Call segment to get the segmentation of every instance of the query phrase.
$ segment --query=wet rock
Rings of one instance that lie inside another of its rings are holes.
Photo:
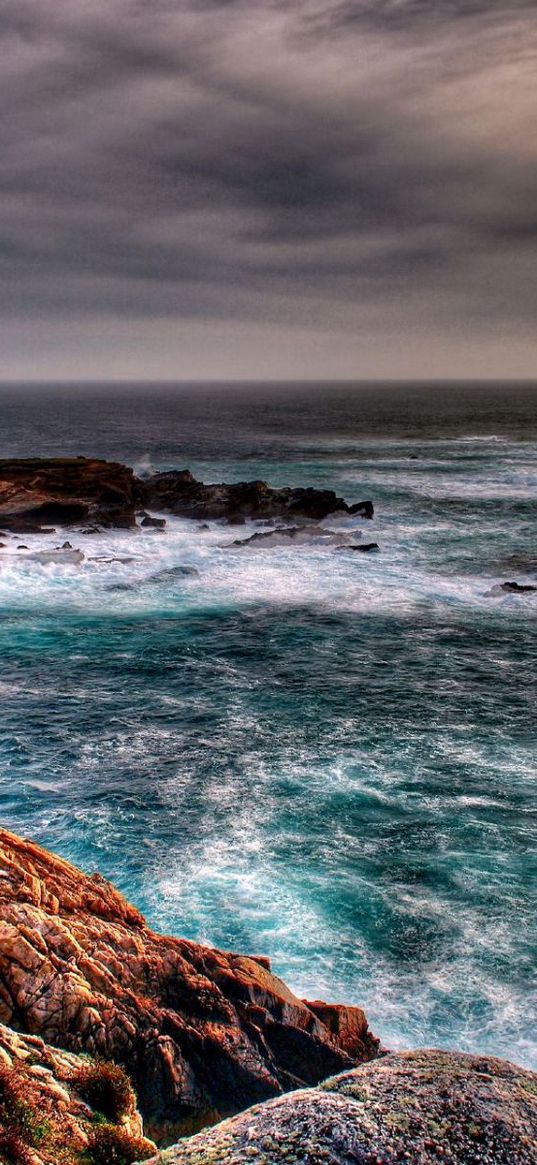
[[[349,535],[338,531],[334,532],[317,525],[304,526],[287,526],[265,531],[258,531],[246,539],[238,540],[226,545],[236,548],[257,548],[286,547],[291,544],[298,545],[308,545],[317,541],[323,544],[341,546]]]
[[[499,585],[501,590],[510,593],[528,593],[537,592],[537,585],[527,584],[520,584],[515,581],[507,581]]]
[[[380,550],[379,544],[375,542],[370,543],[354,544],[350,544],[344,547],[345,550],[349,550],[367,553]]]
[[[241,482],[232,484],[205,484],[196,480],[190,471],[184,470],[157,474],[141,483],[147,504],[183,517],[199,519],[259,519],[275,517],[303,518],[318,521],[333,513],[363,513],[367,516],[372,516],[372,506],[369,502],[350,507],[331,490],[323,490],[311,488],[274,488],[262,481]]]
[[[367,500],[355,504],[348,507],[348,511],[351,515],[360,516],[369,519],[373,519],[374,515],[374,508],[372,500]]]
[[[149,577],[146,581],[150,583],[157,583],[171,581],[177,578],[192,577],[199,577],[199,570],[194,566],[187,564],[181,564],[171,567],[162,569]]]
[[[147,528],[164,529],[166,525],[166,520],[161,518],[154,517],[146,512],[145,511],[142,515],[140,524],[142,528]]]
[[[499,1059],[428,1050],[389,1055],[325,1082],[320,1088],[299,1091],[257,1107],[183,1142],[155,1157],[153,1165],[268,1165],[380,1165],[535,1165],[537,1158],[537,1075]]]
[[[0,1022],[40,1036],[55,1047],[98,1055],[123,1065],[134,1083],[149,1134],[171,1140],[255,1103],[293,1088],[318,1082],[330,1074],[377,1055],[378,1045],[360,1008],[339,1008],[303,1002],[258,960],[154,934],[137,911],[100,875],[86,875],[32,843],[0,829]]]

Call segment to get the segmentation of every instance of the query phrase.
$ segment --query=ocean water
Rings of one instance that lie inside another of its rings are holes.
[[[0,455],[99,454],[148,470],[187,466],[205,480],[269,479],[270,483],[335,487],[350,502],[373,498],[375,520],[327,520],[326,527],[380,542],[380,554],[358,555],[324,544],[235,550],[228,543],[253,531],[170,519],[165,533],[116,531],[98,536],[67,535],[87,556],[81,565],[40,564],[13,550],[17,542],[50,548],[64,537],[16,538],[0,554],[0,794],[5,825],[114,880],[159,929],[239,951],[271,955],[274,968],[302,995],[360,1003],[388,1047],[432,1045],[498,1053],[537,1068],[536,927],[536,702],[537,595],[509,595],[495,588],[505,579],[536,583],[537,389],[532,385],[322,386],[0,388]],[[173,573],[181,565],[196,567],[197,576]]]

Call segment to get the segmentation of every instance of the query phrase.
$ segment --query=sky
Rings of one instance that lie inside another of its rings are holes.
[[[98,0],[0,0],[0,258],[0,379],[117,379],[530,378],[537,375],[537,28],[534,0]]]

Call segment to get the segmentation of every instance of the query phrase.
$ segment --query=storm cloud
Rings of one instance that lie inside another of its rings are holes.
[[[530,375],[534,372],[537,262],[537,25],[533,3],[490,0],[361,0],[244,3],[240,0],[0,0],[2,143],[0,182],[1,321],[4,377],[74,375],[248,376],[283,375]]]

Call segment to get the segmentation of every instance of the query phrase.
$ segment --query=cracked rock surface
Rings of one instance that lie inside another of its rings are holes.
[[[328,1076],[377,1055],[378,1047],[361,1009],[300,1000],[270,970],[269,960],[224,952],[152,932],[138,911],[99,875],[89,876],[32,843],[0,829],[0,1022],[25,1033],[37,1034],[49,1044],[111,1060],[125,1068],[135,1088],[148,1133],[163,1144],[287,1090],[317,1083]]]

